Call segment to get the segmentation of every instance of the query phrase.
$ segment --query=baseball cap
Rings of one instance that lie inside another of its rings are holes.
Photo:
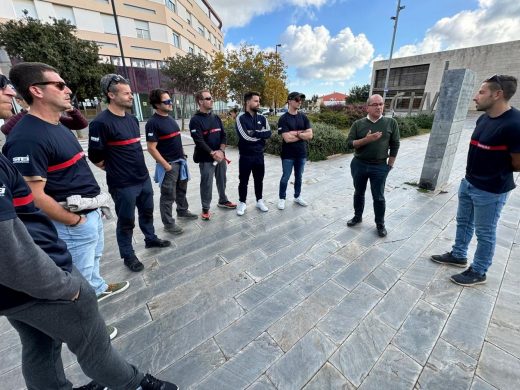
[[[302,99],[305,99],[305,95],[301,93],[297,92],[291,92],[288,96],[287,100],[293,100],[298,97]]]

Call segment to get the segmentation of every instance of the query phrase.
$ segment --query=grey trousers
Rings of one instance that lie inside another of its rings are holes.
[[[227,165],[226,161],[223,161],[214,166],[212,162],[203,162],[199,163],[200,173],[201,174],[200,185],[201,202],[203,210],[209,210],[211,205],[213,184],[213,176],[215,176],[216,183],[219,196],[219,203],[224,203],[229,202],[225,192],[226,188],[226,177]]]
[[[79,298],[75,301],[41,301],[19,310],[9,311],[4,314],[19,334],[22,345],[22,371],[28,390],[70,390],[72,385],[65,376],[61,354],[62,343],[66,343],[71,351],[76,355],[79,364],[85,375],[103,385],[115,390],[136,390],[144,376],[136,368],[125,361],[111,345],[105,323],[98,310],[96,293],[74,267],[73,274],[82,279]]]
[[[161,190],[160,203],[160,213],[162,222],[165,227],[169,227],[175,225],[175,220],[172,215],[172,206],[175,201],[177,205],[176,208],[178,215],[188,210],[188,203],[186,198],[187,186],[188,180],[179,180],[181,163],[174,163],[172,166],[172,170],[166,172],[160,190]]]

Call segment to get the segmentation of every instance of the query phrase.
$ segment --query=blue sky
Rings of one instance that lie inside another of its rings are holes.
[[[235,48],[243,42],[256,46],[260,49],[274,50],[275,43],[281,43],[283,47],[279,51],[288,67],[288,79],[289,89],[303,92],[308,95],[329,93],[333,91],[348,92],[352,86],[369,83],[372,60],[388,58],[394,22],[389,18],[396,13],[397,0],[267,0],[252,2],[241,0],[212,0],[211,4],[223,19],[226,47]],[[403,56],[520,39],[520,0],[400,0],[406,8],[400,13],[394,52],[394,56]]]

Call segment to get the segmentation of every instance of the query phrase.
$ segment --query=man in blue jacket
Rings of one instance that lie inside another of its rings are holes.
[[[260,94],[251,90],[244,95],[245,107],[246,111],[238,115],[236,119],[236,128],[239,139],[238,145],[239,153],[239,184],[238,188],[239,196],[239,203],[236,211],[239,216],[245,214],[248,183],[251,171],[253,175],[255,192],[257,202],[256,207],[263,212],[267,212],[268,208],[263,201],[263,180],[265,172],[264,155],[264,151],[266,140],[271,137],[271,131],[267,119],[262,115],[258,114],[260,106]]]

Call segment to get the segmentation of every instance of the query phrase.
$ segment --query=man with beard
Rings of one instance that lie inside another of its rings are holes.
[[[145,248],[151,248],[156,247],[163,248],[171,245],[170,241],[160,239],[156,236],[153,221],[153,192],[151,182],[140,141],[140,132],[139,123],[136,117],[125,111],[133,107],[133,95],[128,81],[122,76],[115,74],[107,74],[101,78],[101,88],[108,102],[108,108],[101,113],[89,124],[89,159],[97,166],[106,171],[107,184],[115,205],[117,218],[116,236],[120,253],[125,265],[133,272],[143,271],[144,267],[135,254],[132,243],[133,231],[135,224],[135,209],[137,206],[139,225],[145,237]]]
[[[477,246],[472,263],[464,272],[452,276],[450,280],[459,285],[468,286],[486,283],[486,273],[492,263],[496,241],[496,230],[501,211],[511,190],[515,188],[513,172],[520,171],[520,110],[510,106],[509,101],[516,91],[518,81],[514,76],[494,75],[483,82],[474,98],[477,110],[486,112],[477,120],[475,129],[471,137],[467,160],[466,175],[461,182],[458,193],[457,227],[455,241],[451,251],[441,255],[431,255],[432,261],[459,267],[467,267],[467,251],[474,232],[477,238]]]

